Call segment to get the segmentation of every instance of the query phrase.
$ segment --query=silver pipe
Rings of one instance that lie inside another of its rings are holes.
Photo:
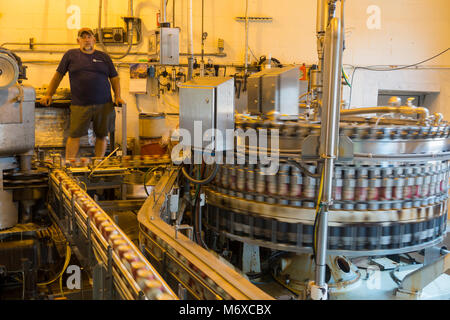
[[[128,13],[129,17],[133,17],[134,16],[133,11],[133,0],[129,0],[129,4]]]
[[[204,53],[204,39],[205,41],[204,34],[204,0],[202,0],[202,8],[201,13],[202,11],[201,24],[201,55],[200,72],[200,76],[203,77],[204,77],[205,72]]]
[[[317,43],[318,65],[318,69],[311,72],[311,88],[314,89],[319,105],[321,105],[322,97],[323,68],[323,54],[324,36],[328,23],[328,15],[329,11],[328,4],[328,0],[317,0],[316,30]]]
[[[172,23],[173,25],[171,26],[175,28],[176,27],[175,20],[175,12],[176,14],[175,5],[175,0],[173,0],[172,3],[172,21],[173,19]]]
[[[328,0],[318,0],[317,3],[316,27],[316,32],[317,34],[321,33],[325,33],[328,21]]]
[[[3,47],[7,45],[20,45],[37,46],[35,45],[43,46],[47,46],[47,45],[51,46],[58,45],[58,46],[65,45],[78,45],[75,43],[43,43],[25,42],[6,42],[1,44],[0,45],[2,47]]]
[[[326,285],[325,276],[327,245],[328,211],[332,201],[332,184],[334,161],[337,156],[337,148],[339,139],[338,131],[340,112],[340,93],[342,61],[342,32],[339,18],[333,18],[330,22],[325,36],[324,55],[322,116],[321,128],[320,145],[319,149],[320,157],[324,159],[323,176],[323,192],[321,202],[323,205],[323,211],[318,222],[318,230],[316,260],[316,275],[315,284],[320,287]]]
[[[160,7],[161,12],[160,19],[160,23],[164,23],[167,22],[167,18],[166,15],[167,17],[166,5],[165,0],[161,0],[161,9]]]
[[[188,57],[188,67],[187,80],[191,80],[193,77],[194,58],[193,37],[193,15],[192,10],[193,12],[192,4],[192,0],[189,0],[188,3],[189,23],[189,28],[188,53],[190,54]]]
[[[336,7],[336,2],[339,0],[329,0],[328,3],[328,17],[327,26],[331,20],[335,17]],[[341,18],[342,20],[342,17]]]
[[[126,104],[122,104],[122,146],[122,152],[123,156],[126,156],[127,154],[127,106]]]
[[[450,159],[450,152],[445,152],[436,153],[420,154],[383,154],[361,153],[355,153],[352,155],[356,158],[361,158],[376,159],[380,160],[384,159],[388,161],[400,160],[405,161],[411,160],[416,162],[420,160],[426,159],[431,161],[435,159],[442,160]]]
[[[344,19],[345,19],[344,13],[345,13],[344,9],[345,4],[345,0],[340,0],[341,2],[340,11],[341,23],[341,27],[343,42],[343,50],[345,50],[345,31],[344,27],[345,23]]]
[[[16,52],[29,53],[64,53],[67,51],[65,50],[39,50],[21,49],[17,50],[15,49],[12,51]],[[211,56],[218,57],[222,58],[227,56],[227,54],[225,53],[210,53],[206,52],[205,51],[204,56]],[[189,53],[179,53],[180,56],[200,56],[203,54],[201,53],[193,53],[195,54]],[[131,52],[127,54],[130,55],[148,55],[148,52]],[[76,46],[76,43],[72,45]],[[115,52],[112,52],[112,54],[115,54]],[[113,56],[112,59],[116,59]]]
[[[205,41],[204,32],[204,0],[202,0],[202,10],[201,27],[201,45],[202,61],[203,63],[204,57],[204,39]]]
[[[102,4],[102,0],[99,0],[98,23],[98,32],[99,44],[103,46],[103,44],[102,39],[103,35],[101,27]]]
[[[248,64],[248,26],[248,0],[246,0],[245,20],[245,61],[244,66],[245,64],[245,74],[247,74]]]

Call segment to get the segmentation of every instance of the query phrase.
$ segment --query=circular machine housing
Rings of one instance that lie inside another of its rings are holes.
[[[16,83],[19,77],[19,67],[16,60],[4,51],[0,51],[0,90],[6,89],[10,87]]]
[[[13,191],[9,190],[4,190],[7,175],[5,175],[6,170],[10,171],[18,166],[13,157],[19,155],[27,156],[33,150],[35,141],[34,113],[35,111],[35,91],[33,87],[17,84],[18,79],[24,79],[24,68],[22,67],[20,59],[7,49],[0,48],[0,230],[12,227],[18,223],[19,218],[17,201],[13,195]]]
[[[403,119],[384,119],[355,117],[340,121],[340,140],[351,139],[354,158],[337,159],[334,170],[332,191],[333,202],[329,213],[328,234],[328,253],[334,255],[383,255],[415,251],[439,243],[446,232],[449,172],[450,128],[447,123],[419,125],[414,121]],[[249,146],[246,138],[244,154],[235,151],[234,164],[223,164],[213,182],[207,190],[207,212],[204,219],[205,226],[210,230],[222,233],[232,239],[247,242],[274,249],[296,252],[311,252],[318,194],[320,185],[320,162],[302,162],[300,167],[293,162],[294,157],[299,162],[302,151],[314,149],[312,136],[320,137],[320,124],[303,121],[274,122],[247,118],[237,122],[236,127],[244,132],[251,128],[258,132],[265,128],[270,135],[271,129],[278,129],[279,134],[278,153],[279,168],[277,174],[267,174],[267,166],[250,162],[252,154],[263,149]],[[270,142],[265,150],[270,155],[271,149]]]

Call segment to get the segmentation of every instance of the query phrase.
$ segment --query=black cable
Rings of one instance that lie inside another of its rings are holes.
[[[197,244],[201,245],[201,236],[199,235],[198,216],[198,209],[199,205],[198,201],[200,197],[200,184],[197,184],[194,199],[194,204],[192,213],[193,215],[193,221],[194,233]],[[201,180],[203,176],[204,175],[205,165],[202,166],[198,165],[197,168],[197,179]]]
[[[443,51],[433,56],[432,57],[419,62],[409,65],[396,68],[380,69],[373,68],[369,67],[363,67],[355,66],[352,72],[352,77],[350,85],[349,100],[349,107],[351,107],[353,84],[354,76],[357,69],[361,69],[371,71],[391,71],[400,70],[420,65],[421,64],[431,60],[447,52],[450,48],[448,48]]]
[[[354,67],[353,72],[352,70],[352,75],[350,84],[349,101],[349,109],[351,106],[352,95],[353,87],[353,83],[354,77],[356,70],[360,67]]]
[[[194,234],[195,242],[200,245],[200,241],[198,233],[197,218],[198,217],[197,210],[197,205],[200,192],[200,185],[197,185],[196,188],[195,196],[194,198],[192,210],[193,220]]]
[[[186,179],[195,184],[203,185],[208,183],[212,181],[215,177],[219,169],[219,165],[216,163],[214,164],[214,168],[211,172],[207,178],[198,180],[190,176],[186,171],[185,167],[182,167],[182,172]]]
[[[320,178],[321,176],[322,175],[318,173],[316,174],[312,173],[302,165],[303,164],[298,162],[292,158],[290,158],[286,161],[289,163],[295,166],[299,169],[306,175],[313,178]]]
[[[265,55],[264,55],[262,56],[261,56],[259,61],[257,63],[259,67],[260,65],[260,68],[267,59]],[[272,57],[270,60],[272,63],[272,61],[276,63],[278,65],[275,67],[279,67],[281,68],[283,66],[279,60],[275,58]]]
[[[193,211],[194,219],[194,232],[195,238],[197,243],[206,249],[208,249],[207,245],[206,245],[201,236],[201,222],[202,216],[201,218],[200,201],[200,184],[197,184],[196,188],[196,192],[195,194]],[[201,179],[205,173],[206,167],[204,164],[201,169],[201,170],[198,171],[198,178]]]
[[[313,226],[313,230],[312,245],[313,256],[315,263],[316,261],[316,250],[315,246],[316,234],[316,229],[319,217],[319,216],[321,213],[322,207],[321,209],[320,207],[319,212],[316,213]]]
[[[369,66],[370,67],[358,67],[358,68],[371,71],[392,71],[404,69],[416,66],[431,60],[447,52],[450,48],[448,48],[430,58],[424,60],[413,64],[395,68],[391,68],[381,69],[373,68]]]
[[[146,193],[148,197],[149,195],[149,194],[147,190],[146,180],[149,173],[153,172],[154,171],[159,168],[159,166],[152,168],[151,166],[146,172],[144,176],[144,180],[143,182],[145,193]]]

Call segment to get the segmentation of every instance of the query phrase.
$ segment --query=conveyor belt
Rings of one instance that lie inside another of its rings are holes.
[[[167,202],[167,198],[179,172],[179,169],[172,169],[165,174],[145,202],[138,214],[138,218],[140,225],[140,243],[154,259],[165,265],[166,271],[179,281],[195,298],[204,299],[268,300],[273,298],[252,284],[232,267],[222,261],[215,255],[190,240],[180,232],[176,233],[174,228],[166,223],[160,218],[160,214]]]
[[[81,187],[62,170],[54,170],[50,175],[51,204],[49,206],[50,212],[61,228],[67,235],[69,239],[75,239],[81,232],[89,252],[93,252],[97,263],[103,264],[109,272],[116,289],[122,299],[145,299],[156,300],[177,299],[177,297],[164,280],[133,243],[108,215],[89,196]]]

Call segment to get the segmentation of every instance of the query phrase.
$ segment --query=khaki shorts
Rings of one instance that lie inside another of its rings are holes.
[[[87,135],[91,120],[93,123],[93,130],[96,136],[96,137],[103,138],[107,136],[109,132],[114,131],[115,125],[115,112],[113,102],[104,104],[88,105],[84,106],[70,105],[70,121],[69,136],[72,138],[78,138]]]

